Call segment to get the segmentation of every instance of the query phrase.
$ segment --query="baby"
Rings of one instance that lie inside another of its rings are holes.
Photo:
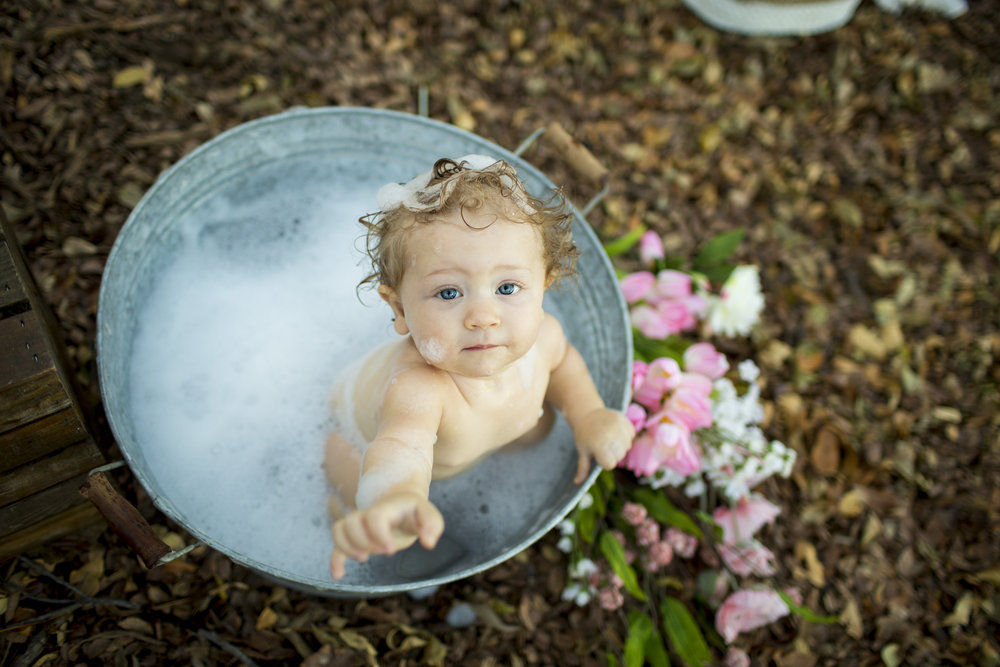
[[[443,517],[428,499],[430,482],[461,473],[500,448],[527,445],[543,438],[554,421],[553,407],[561,412],[572,429],[579,454],[575,483],[585,481],[593,458],[604,468],[612,468],[628,453],[635,430],[623,413],[606,408],[579,352],[568,343],[557,320],[542,310],[545,289],[575,272],[576,250],[569,231],[572,215],[557,194],[551,206],[529,195],[508,163],[471,154],[457,160],[444,159],[405,185],[388,184],[377,193],[378,213],[364,217],[373,271],[361,284],[374,283],[394,314],[394,329],[402,338],[381,346],[342,375],[335,387],[333,405],[338,424],[326,444],[324,468],[335,493],[330,501],[334,547],[329,566],[335,580],[344,576],[347,558],[363,562],[372,554],[392,554],[416,542],[433,549],[444,529]]]

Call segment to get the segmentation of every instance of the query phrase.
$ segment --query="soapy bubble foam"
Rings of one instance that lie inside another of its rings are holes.
[[[358,218],[370,211],[379,182],[349,182],[350,175],[325,173],[314,165],[302,165],[299,173],[278,178],[263,168],[252,185],[237,183],[200,203],[177,222],[169,257],[142,299],[129,367],[132,416],[155,492],[193,529],[244,561],[261,563],[299,581],[329,582],[328,560],[332,544],[326,507],[329,491],[322,466],[325,437],[331,428],[330,394],[336,374],[377,345],[394,337],[390,310],[372,293],[362,292],[365,304],[357,298],[356,285],[364,275]],[[548,509],[575,458],[569,429],[560,421],[546,445],[492,457],[464,475],[433,484],[431,498],[446,516],[446,534],[466,547],[471,567],[530,535],[541,509]],[[395,583],[401,578],[388,559],[374,558],[366,564],[349,564],[346,583]],[[272,185],[293,179],[295,192]],[[547,296],[546,309],[559,315]]]

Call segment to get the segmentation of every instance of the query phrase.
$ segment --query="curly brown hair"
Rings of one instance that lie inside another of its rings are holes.
[[[562,281],[577,276],[576,261],[580,253],[572,239],[571,227],[573,212],[560,192],[555,190],[549,200],[541,200],[527,193],[512,167],[501,160],[488,170],[471,170],[466,163],[444,158],[436,161],[428,185],[415,196],[421,210],[413,210],[401,204],[390,209],[366,215],[359,220],[366,228],[366,250],[371,262],[371,272],[359,283],[359,287],[382,285],[397,289],[403,276],[405,232],[413,225],[435,222],[442,216],[458,209],[467,225],[476,229],[465,219],[466,210],[479,210],[494,204],[510,221],[536,225],[542,241],[547,281],[558,286]]]

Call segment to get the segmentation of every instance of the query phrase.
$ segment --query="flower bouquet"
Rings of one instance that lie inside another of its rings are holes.
[[[637,430],[632,448],[616,473],[605,470],[568,519],[560,525],[559,548],[570,555],[568,581],[562,597],[583,606],[595,601],[606,611],[622,610],[629,629],[622,656],[625,665],[669,665],[670,652],[688,666],[719,662],[714,646],[729,665],[750,664],[746,653],[731,645],[741,632],[761,627],[792,612],[823,622],[802,606],[796,590],[780,590],[769,582],[775,572],[774,555],[755,535],[778,516],[780,509],[756,490],[771,475],[789,476],[796,453],[780,442],[765,438],[757,366],[748,358],[732,368],[729,359],[705,338],[748,336],[765,306],[756,266],[732,266],[728,261],[743,237],[738,230],[709,240],[689,268],[666,258],[660,236],[641,229],[605,247],[612,258],[637,249],[642,269],[619,277],[634,331],[635,360],[632,375],[632,402],[626,413]],[[609,664],[618,664],[617,656],[609,653]]]

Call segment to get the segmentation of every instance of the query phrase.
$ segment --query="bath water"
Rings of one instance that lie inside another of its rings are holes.
[[[343,182],[345,177],[303,163],[293,192],[277,185],[291,177],[262,169],[253,175],[254,187],[237,183],[193,207],[178,220],[169,261],[156,274],[137,314],[138,326],[130,359],[130,395],[135,427],[160,503],[171,506],[189,528],[206,536],[250,564],[259,563],[299,581],[329,583],[328,560],[332,544],[326,507],[328,491],[322,465],[325,438],[331,426],[329,402],[332,382],[339,371],[377,345],[394,337],[390,311],[372,291],[355,292],[366,271],[360,216],[371,210],[380,181]],[[549,444],[494,457],[459,477],[433,484],[431,498],[444,512],[447,532],[461,559],[473,552],[499,550],[530,534],[534,514],[548,506],[575,460],[569,429],[560,420]],[[346,584],[393,583],[392,566],[377,558],[364,565],[349,564]],[[546,309],[559,314],[547,296]]]

